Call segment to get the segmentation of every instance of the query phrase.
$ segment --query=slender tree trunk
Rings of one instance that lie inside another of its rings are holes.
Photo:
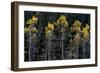
[[[48,57],[47,59],[48,55],[48,48],[46,47],[45,59],[46,60],[48,60]],[[47,44],[47,43],[46,42],[46,44]]]
[[[31,32],[29,32],[29,61],[31,61],[31,41],[32,37],[31,36]]]
[[[83,45],[83,60],[86,56],[86,44],[85,46],[86,42],[84,40]]]
[[[50,31],[49,35],[48,39],[49,37],[48,42],[48,60],[51,60],[51,35],[52,33]]]
[[[75,56],[76,55],[75,59],[78,59],[78,50],[79,46],[78,45],[78,41],[76,44],[76,50],[75,54],[76,52]]]
[[[62,54],[62,61],[64,58],[64,54],[63,43],[63,35],[64,37],[63,33],[63,31],[61,36],[62,36],[61,42]]]
[[[31,51],[31,59],[32,61],[36,60],[36,54],[37,46],[36,48],[37,40],[36,38],[32,38],[31,44],[32,42],[31,46],[32,45],[31,49],[30,53]]]

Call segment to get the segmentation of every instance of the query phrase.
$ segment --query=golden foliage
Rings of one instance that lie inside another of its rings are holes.
[[[81,22],[79,20],[75,20],[75,21],[71,28],[71,31],[80,32],[81,30],[80,26],[81,28]]]
[[[30,19],[25,23],[28,24],[33,24],[33,23],[32,19]]]
[[[45,33],[46,33],[50,32],[54,30],[54,24],[48,23],[48,25],[49,26],[45,27]]]
[[[51,34],[51,33],[54,29],[54,24],[48,23],[47,27],[45,27],[45,35],[48,39],[49,35],[48,34],[52,35]]]
[[[27,28],[24,28],[25,33],[30,32],[31,32],[35,33],[39,31],[35,28],[37,27],[35,27],[31,29]]]
[[[88,24],[86,24],[85,28],[89,31],[90,28]]]
[[[88,24],[86,24],[86,26],[82,28],[82,31],[81,28],[81,22],[79,20],[75,20],[75,21],[71,27],[71,31],[74,32],[76,32],[76,35],[74,37],[74,41],[79,42],[81,38],[80,33],[82,33],[82,37],[84,40],[88,40],[89,36],[89,30],[90,28]],[[57,21],[52,23],[48,22],[47,26],[45,28],[45,34],[48,35],[48,33],[52,32],[56,27],[54,29],[54,26],[58,26],[61,25],[62,26],[63,25],[62,29],[61,27],[61,32],[63,32],[67,29],[65,28],[68,27],[68,22],[66,16],[62,15],[57,19]],[[26,24],[30,24],[27,29],[26,27],[24,30],[26,32],[30,32],[30,31],[34,33],[38,32],[37,28],[35,27],[34,27],[31,26],[35,26],[33,25],[36,24],[38,20],[38,18],[34,16],[32,16],[32,18],[28,20]],[[31,28],[29,27],[33,27],[32,28]],[[31,25],[31,24],[32,24],[32,25]]]
[[[37,17],[33,16],[32,15],[32,19],[34,23],[37,23],[38,19]]]
[[[27,21],[26,24],[31,24],[26,28],[24,28],[24,31],[27,32],[31,32],[35,33],[39,31],[35,28],[37,27],[32,27],[33,25],[37,23],[38,19],[37,17],[33,16],[32,17],[32,18]]]
[[[24,28],[25,33],[29,32],[31,30],[28,28]]]
[[[61,24],[62,25],[65,27],[68,27],[68,22],[66,21],[66,17],[63,15],[61,15],[57,20],[57,25]]]
[[[52,31],[53,29],[54,31],[54,25],[49,23],[48,22],[48,26],[47,29]]]
[[[36,24],[38,20],[38,18],[34,16],[32,16],[32,18],[27,21],[26,24]]]
[[[32,32],[35,33],[39,31],[37,30],[35,26],[33,29],[32,27]]]
[[[58,25],[57,22],[52,23],[56,26]]]
[[[72,25],[75,26],[81,26],[81,22],[79,20],[75,20],[74,24]]]
[[[89,31],[88,33],[89,26],[87,25],[86,24],[85,29],[83,26],[82,35],[83,33],[83,38],[84,40],[88,40],[89,38]]]
[[[79,33],[75,33],[77,34],[74,36],[74,42],[75,40],[77,44],[79,42],[81,38]]]

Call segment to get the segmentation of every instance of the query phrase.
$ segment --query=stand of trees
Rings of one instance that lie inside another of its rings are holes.
[[[24,39],[25,54],[24,52],[25,59],[23,60],[28,61],[38,61],[55,60],[74,59],[83,59],[90,58],[90,15],[88,14],[81,14],[63,13],[59,13],[41,12],[35,12],[25,11],[25,17],[24,36],[25,34]]]

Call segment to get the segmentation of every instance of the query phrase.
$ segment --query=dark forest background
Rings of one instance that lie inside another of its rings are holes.
[[[51,12],[45,12],[29,11],[24,11],[24,27],[28,27],[28,24],[27,26],[26,22],[30,17],[31,19],[33,15],[34,16],[38,18],[37,25],[35,27],[39,30],[37,34],[37,38],[31,42],[33,42],[33,43],[31,51],[31,60],[29,60],[29,37],[27,33],[24,33],[24,61],[38,61],[53,60],[71,59],[83,59],[90,58],[90,39],[87,43],[86,41],[85,48],[86,48],[85,51],[85,56],[83,56],[84,54],[83,48],[84,50],[84,48],[82,43],[84,42],[80,42],[78,49],[78,52],[77,51],[76,53],[78,53],[78,56],[77,58],[74,56],[75,54],[75,50],[74,51],[74,53],[72,53],[73,51],[70,51],[72,50],[68,48],[69,41],[72,37],[73,40],[73,35],[75,34],[70,31],[70,27],[74,25],[72,24],[76,21],[74,20],[79,20],[81,23],[81,29],[86,26],[84,25],[87,24],[90,26],[90,14],[85,14],[79,13],[81,14],[77,13],[79,14],[75,13],[67,13]],[[47,26],[48,22],[55,23],[53,22],[58,20],[57,19],[62,15],[63,15],[67,18],[68,26],[69,29],[67,30],[65,34],[65,38],[63,40],[63,46],[64,44],[63,51],[63,55],[64,55],[62,59],[62,50],[60,44],[61,40],[59,39],[60,35],[59,37],[59,33],[58,31],[54,31],[54,34],[58,37],[51,37],[54,39],[52,39],[50,44],[48,45],[50,45],[50,49],[47,49],[48,41],[49,40],[45,39],[45,27]],[[69,56],[71,55],[69,54],[73,54],[73,55]],[[49,55],[47,54],[50,53]]]

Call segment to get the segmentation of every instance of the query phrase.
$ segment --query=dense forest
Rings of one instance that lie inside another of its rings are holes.
[[[59,60],[80,59],[85,59],[90,58],[90,14],[84,14],[68,13],[50,12],[44,12],[28,11],[24,11],[24,61],[40,61],[55,60]]]

